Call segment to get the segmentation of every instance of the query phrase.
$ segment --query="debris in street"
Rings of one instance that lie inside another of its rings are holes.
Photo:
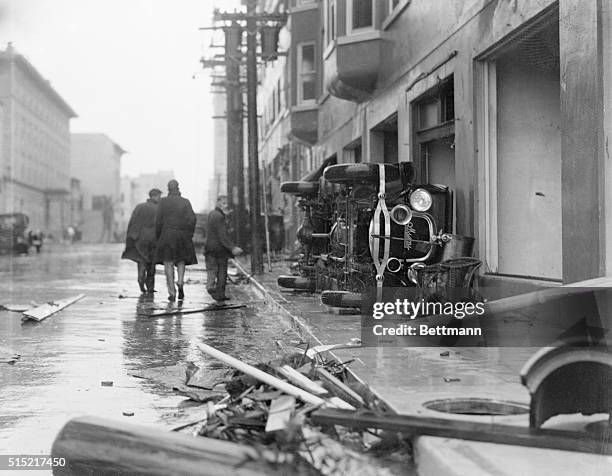
[[[5,363],[11,365],[13,365],[19,360],[21,356],[17,353],[7,348],[0,348],[0,363]]]
[[[33,302],[29,303],[31,304],[0,304],[0,310],[4,310],[14,312],[24,312],[34,308],[40,305],[40,304]]]
[[[75,296],[64,299],[46,303],[42,305],[24,312],[23,313],[24,319],[30,319],[39,322],[56,313],[71,305],[85,297],[85,294],[80,294]]]
[[[444,382],[448,383],[453,382],[458,382],[462,380],[460,378],[452,377],[445,377],[443,378]]]
[[[370,412],[355,412],[333,409],[320,409],[311,414],[311,418],[314,423],[322,425],[339,425],[352,428],[371,429],[382,429],[414,436],[419,436],[423,435],[502,444],[590,453],[605,455],[612,455],[612,441],[582,432],[564,430],[542,429],[537,429],[512,425],[494,424],[472,421],[454,420],[411,415],[380,415]]]
[[[161,431],[157,428],[144,426],[92,417],[78,417],[66,423],[54,441],[51,452],[53,458],[63,458],[70,463],[68,474],[129,474],[133,475],[170,474],[181,476],[200,474],[236,474],[256,476],[270,476],[292,474],[297,476],[316,474],[308,463],[287,451],[273,451],[232,442]]]
[[[122,415],[129,417],[134,416],[134,412],[130,411],[123,411]]]
[[[176,315],[181,314],[187,314],[204,312],[211,311],[226,310],[242,308],[246,307],[246,304],[224,305],[220,305],[212,304],[206,307],[194,309],[176,309],[169,311],[165,311],[152,313],[147,317],[160,317]]]
[[[113,386],[113,382],[111,381],[102,381],[101,384],[101,386],[109,387]]]
[[[284,395],[272,400],[269,410],[265,428],[265,433],[286,429],[290,421],[291,416],[295,409],[296,401],[295,397]]]
[[[129,372],[130,376],[150,380],[159,383],[179,394],[185,396],[194,401],[199,402],[217,401],[221,399],[225,396],[225,391],[214,390],[215,388],[225,390],[220,386],[230,379],[227,369],[219,369],[215,370],[201,369],[191,362],[171,366],[157,367]]]
[[[450,354],[450,352],[448,351],[443,351],[445,352],[441,352],[440,355],[440,356],[445,357],[449,356]]]

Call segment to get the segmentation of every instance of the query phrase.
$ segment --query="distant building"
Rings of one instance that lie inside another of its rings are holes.
[[[0,213],[22,212],[29,216],[31,229],[38,229],[59,239],[70,222],[71,207],[70,202],[71,183],[70,166],[70,140],[69,121],[77,115],[51,85],[24,56],[18,53],[10,43],[5,51],[0,51]]]
[[[80,181],[83,195],[83,242],[104,242],[119,240],[119,216],[121,197],[121,180],[120,173],[121,157],[126,151],[103,133],[73,133],[72,138],[72,151],[71,155],[72,175]]]
[[[165,196],[167,188],[167,183],[175,178],[173,170],[162,170],[154,173],[143,173],[136,177],[123,176],[121,179],[121,190],[119,203],[116,209],[118,227],[117,232],[121,239],[124,238],[128,223],[132,213],[137,204],[141,203],[147,200],[149,191],[154,188],[161,190]]]

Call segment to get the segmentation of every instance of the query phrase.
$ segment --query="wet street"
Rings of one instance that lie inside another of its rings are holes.
[[[201,413],[199,406],[160,384],[130,376],[130,372],[161,366],[170,366],[191,361],[204,368],[219,368],[218,362],[206,359],[194,346],[201,341],[250,362],[274,358],[279,351],[278,340],[286,343],[297,338],[286,322],[274,312],[246,285],[228,285],[228,293],[235,303],[247,303],[247,308],[152,318],[149,313],[168,308],[163,271],[158,266],[155,298],[140,298],[135,276],[135,263],[119,259],[122,249],[121,245],[67,245],[44,249],[42,254],[16,257],[0,257],[0,304],[42,303],[84,293],[85,298],[39,323],[32,321],[23,322],[21,313],[0,310],[0,351],[11,351],[22,356],[14,364],[0,363],[0,454],[48,454],[55,435],[68,419],[81,415],[93,415],[144,424],[160,424],[169,428]],[[197,256],[201,263],[187,269],[184,308],[203,307],[212,301],[205,291],[205,275],[202,256]],[[103,386],[101,382],[112,382],[112,386]]]

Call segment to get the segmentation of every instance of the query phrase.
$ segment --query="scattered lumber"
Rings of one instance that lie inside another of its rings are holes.
[[[220,474],[253,476],[258,475],[309,474],[296,469],[297,464],[293,455],[262,450],[229,442],[200,437],[194,437],[174,432],[166,432],[153,428],[94,417],[81,417],[70,420],[62,429],[53,443],[52,457],[65,458],[68,466],[54,468],[54,475],[73,475],[94,474],[101,476],[122,474],[127,475],[206,475],[215,476]]]
[[[39,322],[69,306],[83,298],[86,294],[80,294],[78,295],[61,300],[53,301],[23,312],[24,319],[30,319]]]
[[[288,424],[289,424],[291,417],[296,405],[296,399],[292,396],[283,395],[273,400],[271,403],[265,428],[266,433],[285,429]]]
[[[342,399],[357,407],[362,407],[366,405],[365,402],[361,396],[334,376],[327,370],[319,365],[314,368],[315,373],[324,383],[324,387],[332,393],[337,394]]]
[[[197,345],[198,349],[210,356],[217,359],[238,370],[287,394],[298,398],[306,403],[310,403],[314,405],[321,406],[325,404],[324,400],[308,392],[275,377],[267,373],[218,350],[211,346],[202,343]]]
[[[287,365],[282,366],[274,369],[294,384],[315,395],[324,395],[328,393],[327,390],[298,371]]]
[[[342,406],[338,401],[327,401],[300,388],[286,382],[257,368],[226,354],[211,346],[201,343],[197,347],[203,352],[212,357],[217,359],[238,370],[291,396],[298,398],[304,402],[319,406],[329,406],[338,408]]]
[[[147,317],[158,317],[171,316],[181,314],[188,314],[204,312],[226,310],[242,308],[247,306],[244,304],[236,304],[232,305],[212,305],[200,308],[192,309],[175,309],[168,311],[156,312],[152,313]]]
[[[356,348],[361,347],[361,340],[358,338],[352,338],[349,342],[337,344],[325,344],[313,347],[308,349],[306,353],[309,358],[314,359],[317,354],[328,351],[337,349],[350,348]]]
[[[8,348],[6,348],[0,347],[0,363],[4,363],[12,365],[16,363],[16,361],[20,359],[21,355]]]
[[[414,437],[423,435],[529,447],[608,455],[612,455],[612,440],[594,437],[587,433],[569,431],[536,429],[515,426],[407,415],[395,415],[385,416],[363,411],[353,412],[329,408],[318,410],[311,414],[312,423],[324,425],[341,425],[346,427],[358,429],[373,428],[398,432]]]

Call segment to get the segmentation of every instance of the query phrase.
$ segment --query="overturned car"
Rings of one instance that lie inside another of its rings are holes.
[[[304,211],[304,221],[297,234],[303,250],[296,267],[299,276],[280,276],[278,282],[280,286],[294,289],[321,290],[323,304],[339,307],[358,307],[363,293],[374,287],[382,293],[382,287],[420,287],[428,290],[430,297],[449,287],[471,287],[474,273],[481,262],[471,257],[473,239],[452,234],[452,191],[446,186],[429,184],[421,185],[414,184],[414,170],[411,163],[380,164],[376,162],[330,165],[311,174],[300,181],[284,183],[280,190],[299,196],[299,203]]]

